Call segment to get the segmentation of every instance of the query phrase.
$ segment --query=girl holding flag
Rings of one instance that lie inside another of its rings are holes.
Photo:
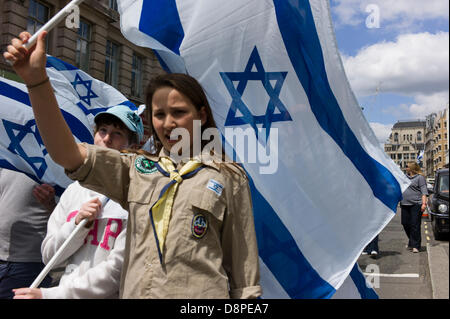
[[[162,75],[153,80],[148,88],[146,105],[151,108],[151,133],[157,149],[156,153],[122,154],[117,151],[84,144],[76,143],[59,109],[46,73],[45,31],[39,37],[36,47],[28,51],[23,45],[31,36],[24,31],[18,39],[13,39],[4,57],[14,64],[14,69],[27,85],[37,124],[47,149],[54,161],[63,166],[70,178],[80,181],[81,185],[104,194],[129,211],[125,257],[119,294],[124,298],[255,298],[260,296],[258,254],[249,186],[245,172],[238,165],[224,162],[222,157],[211,151],[194,154],[193,141],[194,121],[201,121],[201,131],[216,127],[205,93],[196,80],[189,76],[178,74]],[[171,154],[172,148],[179,143],[189,142],[191,152],[189,158],[177,159]],[[172,134],[178,127],[187,131],[189,140],[174,140]]]

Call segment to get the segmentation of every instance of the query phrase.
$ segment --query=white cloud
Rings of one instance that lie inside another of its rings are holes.
[[[392,128],[393,124],[387,124],[389,125],[374,122],[370,122],[372,123],[369,123],[377,138],[380,143],[381,144],[385,144],[388,139],[391,133]]]
[[[424,33],[399,35],[395,42],[382,42],[361,49],[356,56],[343,56],[343,61],[346,72],[353,89],[358,96],[374,95],[378,87],[381,92],[391,92],[410,96],[421,95],[431,95],[449,90],[449,32],[441,32],[436,34]]]
[[[414,103],[408,105],[402,104],[388,109],[390,114],[404,118],[424,118],[427,114],[444,109],[449,100],[449,32],[441,32],[436,34],[422,33],[401,35],[393,42],[382,42],[363,48],[354,56],[343,56],[343,61],[347,76],[355,93],[359,97],[369,96],[377,94],[391,93],[414,98]]]
[[[398,27],[408,27],[413,26],[415,22],[433,19],[442,19],[449,20],[449,0],[371,0],[370,0],[336,0],[332,1],[332,11],[337,17],[336,25],[356,25],[364,23],[369,13],[365,12],[368,5],[376,5],[379,9],[381,27],[386,25]]]
[[[419,95],[415,97],[415,102],[408,107],[408,111],[411,115],[411,117],[416,118],[425,118],[426,115],[433,113],[437,113],[448,107],[449,95],[449,91],[443,92],[430,95]]]

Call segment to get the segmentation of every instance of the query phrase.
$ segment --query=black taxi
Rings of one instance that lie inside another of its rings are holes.
[[[427,207],[432,226],[435,239],[440,239],[445,234],[449,234],[449,168],[444,168],[446,169],[441,169],[436,172],[434,186],[430,196],[428,198],[428,202]]]

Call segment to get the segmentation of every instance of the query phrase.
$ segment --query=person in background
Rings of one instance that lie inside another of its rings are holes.
[[[0,299],[11,299],[14,295],[12,288],[29,286],[39,274],[44,267],[41,254],[41,244],[46,234],[47,224],[50,215],[56,205],[54,188],[46,184],[40,185],[25,174],[0,167],[0,286]],[[52,281],[48,275],[42,282],[41,287],[49,287]]]
[[[416,162],[409,162],[406,169],[407,175],[411,182],[410,186],[406,190],[403,194],[403,198],[400,204],[401,206],[401,222],[408,239],[408,243],[406,247],[414,253],[418,253],[420,251],[421,243],[421,217],[426,208],[427,198],[428,192],[425,177],[421,175],[421,168]]]
[[[81,186],[78,182],[74,182],[66,189],[48,222],[47,234],[42,244],[42,251],[43,261],[47,264],[81,221],[87,217],[88,222],[72,241],[60,258],[59,265],[65,265],[65,270],[57,286],[46,288],[26,288],[14,289],[16,299],[81,299],[118,298],[120,278],[124,256],[128,212],[123,210],[121,206],[111,200],[103,206],[99,199],[102,195]],[[125,105],[118,105],[96,115],[94,120],[96,125],[94,132],[94,144],[100,147],[113,149],[118,151],[127,149],[138,144],[142,138],[143,132],[142,119]],[[98,215],[103,208],[102,215]]]
[[[379,248],[378,244],[379,236],[378,234],[364,249],[362,254],[365,255],[369,254],[373,256],[377,256],[379,253]]]

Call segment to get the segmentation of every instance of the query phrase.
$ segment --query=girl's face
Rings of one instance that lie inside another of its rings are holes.
[[[97,131],[94,136],[94,143],[95,145],[109,148],[117,150],[122,150],[129,147],[128,131],[117,127],[111,124],[100,124]]]
[[[175,140],[170,138],[171,132],[176,128],[182,128],[186,129],[190,137],[190,145],[193,146],[193,120],[200,120],[202,125],[206,122],[206,113],[203,106],[199,112],[189,99],[177,90],[170,87],[163,87],[155,91],[152,100],[152,121],[153,127],[159,139],[167,151],[171,150],[172,146],[180,141],[181,137]]]

